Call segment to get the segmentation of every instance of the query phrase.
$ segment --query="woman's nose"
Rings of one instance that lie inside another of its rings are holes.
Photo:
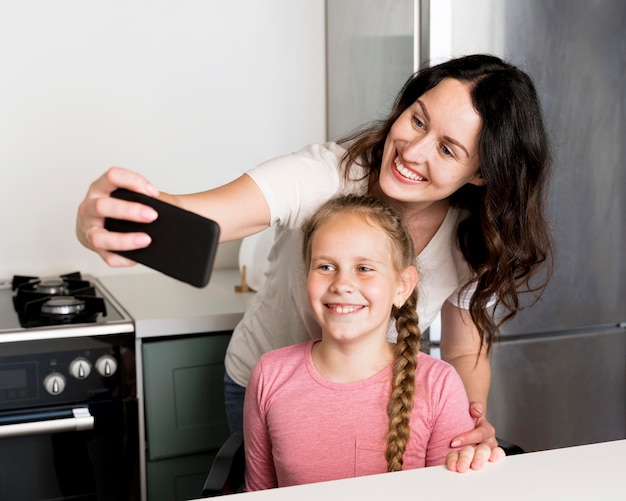
[[[402,153],[402,158],[404,161],[416,163],[425,163],[432,148],[432,141],[429,140],[427,136],[419,135],[407,142]]]

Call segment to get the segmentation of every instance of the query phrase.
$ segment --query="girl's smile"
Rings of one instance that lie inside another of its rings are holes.
[[[364,308],[364,306],[356,305],[329,304],[327,304],[326,307],[333,312],[339,315],[344,315],[351,314],[355,312],[360,311]]]

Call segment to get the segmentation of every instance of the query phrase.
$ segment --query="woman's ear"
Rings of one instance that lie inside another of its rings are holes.
[[[469,184],[476,186],[483,186],[486,184],[484,179],[480,173],[480,169],[474,176],[471,180],[468,181],[468,185]]]
[[[400,278],[396,294],[396,299],[393,304],[398,308],[404,305],[404,304],[416,287],[418,280],[418,273],[415,266],[412,265],[405,268],[400,274]]]

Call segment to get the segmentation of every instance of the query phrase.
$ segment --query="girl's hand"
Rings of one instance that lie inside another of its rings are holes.
[[[505,457],[504,449],[498,447],[491,449],[487,444],[480,444],[476,446],[465,446],[459,450],[449,452],[446,458],[446,466],[449,470],[461,473],[467,472],[470,468],[474,470],[480,470],[486,462],[495,462]]]
[[[121,200],[110,197],[111,192],[120,187],[155,197],[159,196],[159,191],[143,177],[131,171],[117,167],[113,167],[92,183],[84,199],[79,206],[77,215],[76,232],[79,241],[86,247],[98,253],[109,266],[132,266],[135,262],[110,251],[117,250],[129,250],[146,247],[151,243],[150,236],[145,233],[116,233],[107,231],[104,227],[104,219],[108,217],[146,223],[154,221],[158,215],[155,210],[145,205]]]

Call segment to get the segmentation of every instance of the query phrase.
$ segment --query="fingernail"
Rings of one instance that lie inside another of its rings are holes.
[[[139,246],[147,246],[151,243],[151,239],[149,235],[145,234],[143,234],[138,236],[134,239],[134,243]]]
[[[461,444],[460,440],[454,440],[453,442],[452,440],[451,447],[454,448],[459,447]]]
[[[158,212],[153,209],[146,207],[141,210],[141,214],[144,219],[150,221],[156,220],[158,216]]]
[[[149,183],[146,187],[146,193],[149,195],[153,196],[157,196],[159,195],[159,191],[154,185],[150,184]]]

